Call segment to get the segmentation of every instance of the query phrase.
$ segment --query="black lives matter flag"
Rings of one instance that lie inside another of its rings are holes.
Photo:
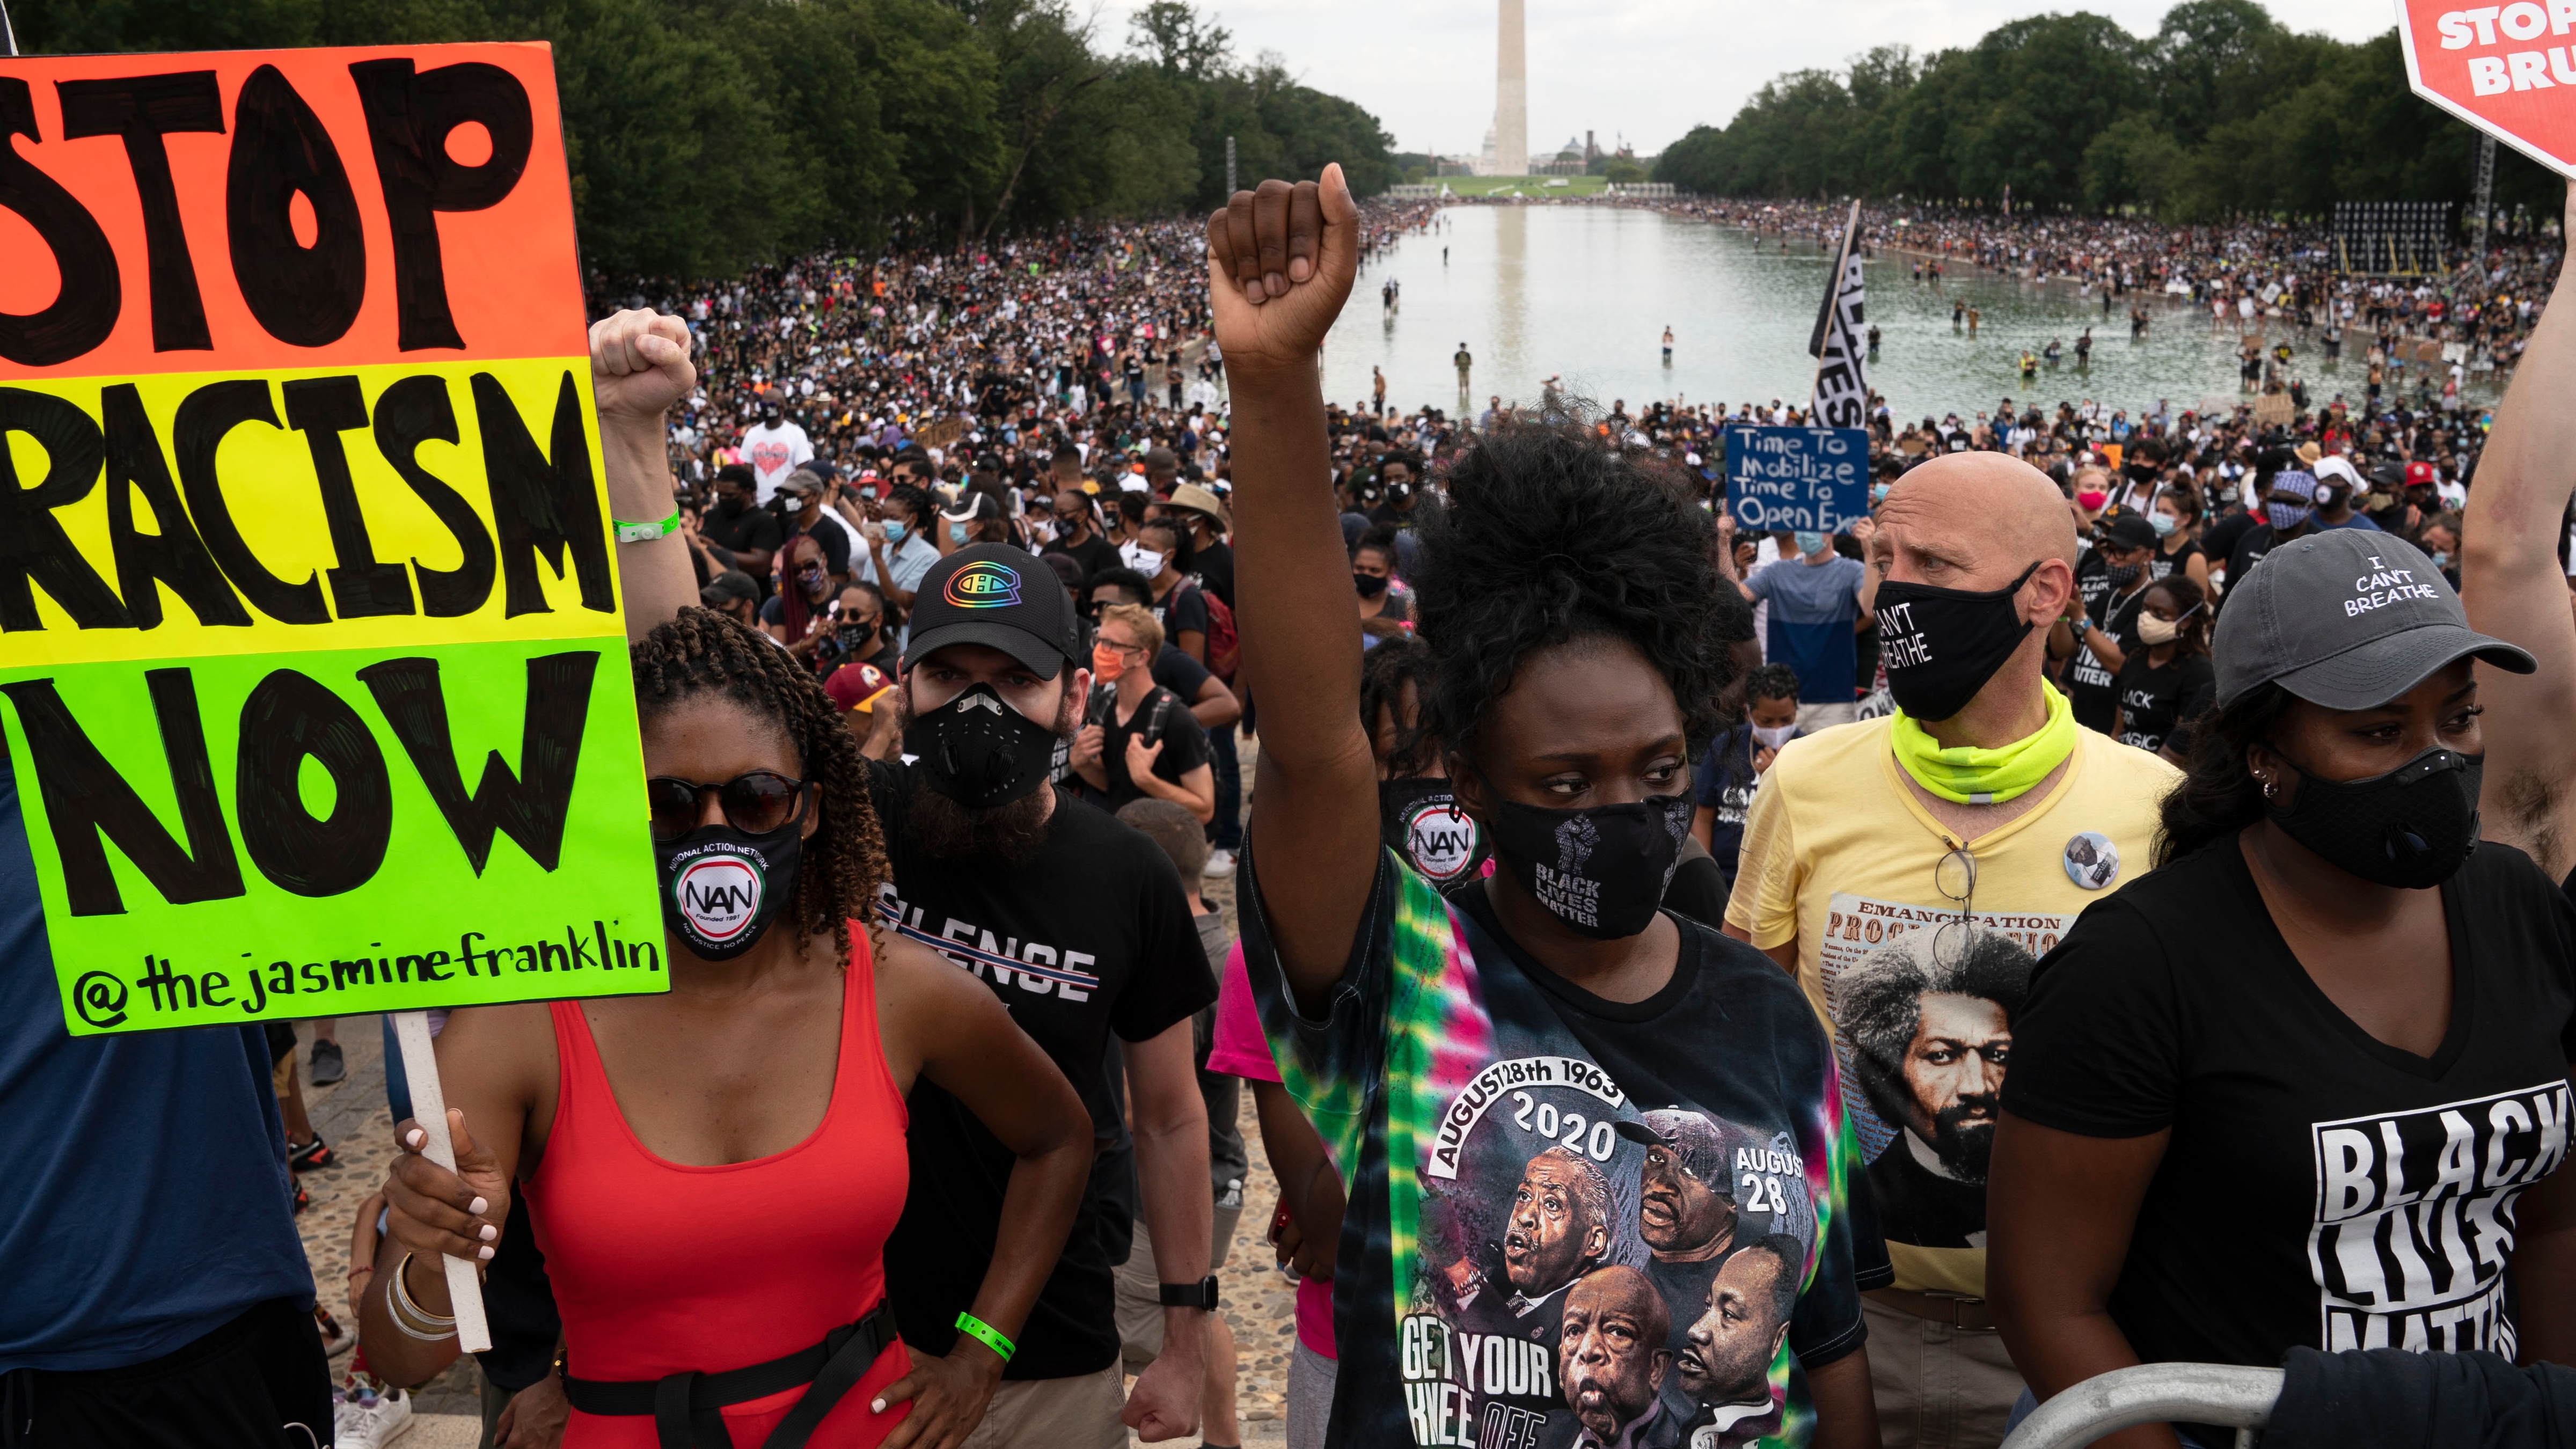
[[[1860,203],[1853,201],[1808,350],[1819,362],[1812,397],[1813,423],[1825,427],[1866,427],[1869,395],[1864,369],[1865,341],[1863,334],[1864,277],[1857,240]]]

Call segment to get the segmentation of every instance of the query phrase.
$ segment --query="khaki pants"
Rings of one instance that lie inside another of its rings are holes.
[[[1120,1417],[1125,1401],[1120,1366],[1114,1362],[1095,1374],[1047,1380],[1006,1381],[999,1386],[981,1423],[963,1442],[962,1449],[1126,1449],[1129,1434]]]
[[[1160,1282],[1147,1225],[1140,1219],[1133,1224],[1133,1246],[1128,1259],[1114,1270],[1115,1315],[1122,1342],[1122,1359],[1128,1371],[1140,1371],[1162,1353],[1165,1313],[1160,1303]],[[1211,1274],[1224,1268],[1243,1209],[1239,1205],[1215,1208],[1211,1228]]]
[[[1869,1363],[1883,1449],[1991,1449],[2002,1442],[2011,1408],[2024,1386],[1996,1331],[1960,1328],[1919,1318],[1864,1296],[1863,1305]]]

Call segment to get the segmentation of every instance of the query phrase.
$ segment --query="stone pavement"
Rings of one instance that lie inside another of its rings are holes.
[[[385,1093],[380,1017],[342,1017],[336,1030],[349,1073],[344,1081],[326,1089],[304,1084],[308,1113],[337,1156],[337,1166],[300,1177],[313,1202],[298,1221],[306,1253],[326,1305],[346,1320],[346,1288],[350,1234],[361,1204],[382,1184],[395,1151]],[[1261,1146],[1249,1091],[1241,1096],[1241,1125],[1251,1162],[1244,1209],[1222,1279],[1221,1298],[1237,1342],[1238,1416],[1245,1445],[1276,1445],[1284,1442],[1284,1396],[1293,1338],[1294,1287],[1279,1271],[1264,1236],[1277,1204],[1277,1188]],[[406,1449],[473,1449],[479,1435],[478,1369],[463,1359],[416,1392],[414,1425],[398,1440]],[[1234,923],[1234,881],[1206,881],[1204,897]],[[299,1061],[308,1075],[311,1025],[299,1024]],[[1257,747],[1241,742],[1248,783]],[[347,1354],[334,1362],[335,1375],[347,1369]]]

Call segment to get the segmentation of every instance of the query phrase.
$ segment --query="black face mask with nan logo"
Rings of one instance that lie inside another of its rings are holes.
[[[664,922],[673,943],[708,961],[726,961],[745,953],[759,940],[795,893],[801,857],[801,820],[773,832],[754,836],[722,824],[705,825],[678,839],[655,844],[660,871]]]

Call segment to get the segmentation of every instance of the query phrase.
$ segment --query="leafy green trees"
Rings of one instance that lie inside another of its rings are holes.
[[[716,276],[830,242],[865,246],[899,224],[916,240],[968,241],[1085,216],[1155,214],[1219,204],[1227,136],[1236,138],[1241,175],[1311,177],[1337,159],[1363,195],[1398,180],[1388,136],[1359,106],[1297,84],[1277,57],[1239,60],[1228,32],[1181,0],[1159,0],[1137,13],[1124,50],[1109,49],[1065,0],[183,0],[11,0],[21,43],[32,52],[100,52],[535,39],[553,44],[585,262],[600,271]]]
[[[2465,200],[2474,166],[2475,133],[2409,93],[2394,31],[2356,45],[2284,28],[2255,0],[2187,0],[2168,11],[2154,36],[2138,36],[2093,13],[2039,15],[2000,26],[1971,46],[1918,57],[1888,46],[1855,58],[1844,71],[1785,73],[1760,89],[1724,127],[1701,125],[1666,150],[1654,174],[1687,190],[1734,196],[1866,195],[1997,206],[2008,193],[2017,210],[2130,210],[2186,222],[2235,215],[2323,215],[2337,200]],[[2508,151],[2498,155],[2496,201],[2556,212],[2558,185],[2543,169]]]

